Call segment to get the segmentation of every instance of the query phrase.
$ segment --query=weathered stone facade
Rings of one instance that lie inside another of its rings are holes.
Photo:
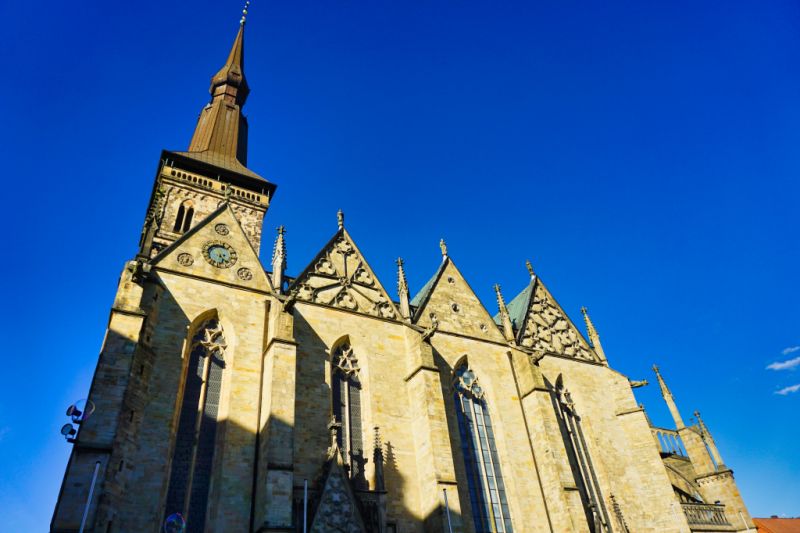
[[[85,516],[84,532],[159,532],[167,516],[180,512],[190,532],[304,531],[393,532],[639,532],[741,531],[752,525],[730,470],[725,466],[705,424],[686,427],[660,374],[658,379],[676,421],[676,430],[653,428],[632,393],[633,382],[610,367],[587,314],[588,342],[531,268],[526,287],[506,305],[497,286],[499,313],[492,318],[442,245],[442,265],[414,299],[410,298],[400,260],[397,298],[390,296],[359,250],[340,213],[338,230],[297,278],[287,278],[282,228],[273,251],[272,272],[265,271],[259,258],[262,222],[275,186],[245,167],[246,124],[239,113],[249,91],[243,76],[243,25],[225,67],[212,79],[212,101],[202,115],[190,152],[163,152],[137,255],[123,270],[89,397],[97,411],[80,425],[52,522],[51,531],[78,531]]]

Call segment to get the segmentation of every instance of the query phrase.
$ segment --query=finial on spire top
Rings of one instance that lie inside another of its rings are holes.
[[[535,276],[535,273],[532,264],[530,260],[526,260],[526,266],[531,277],[532,278],[536,277]]]
[[[499,309],[501,313],[507,314],[506,306],[501,292],[501,288],[499,284],[495,284],[493,287],[496,293],[498,304]]]
[[[586,326],[589,339],[594,350],[603,362],[607,361],[604,351],[601,344],[599,334],[589,316],[587,308],[584,305],[581,310]]]
[[[407,319],[411,317],[410,309],[409,292],[406,277],[403,266],[404,262],[399,256],[396,261],[398,269],[398,295],[400,303],[400,311],[402,316]]]
[[[655,373],[664,399],[671,413],[677,429],[680,430],[685,426],[678,409],[674,398],[672,394],[659,371],[659,368],[654,364],[652,368]]]
[[[343,212],[340,208],[337,213],[337,216],[338,226],[340,230],[344,228],[344,214]]]
[[[242,11],[242,16],[240,20],[240,25],[244,25],[246,21],[246,17],[248,13],[248,9],[250,4],[250,0],[246,0],[245,5]]]
[[[284,275],[287,265],[285,236],[285,227],[281,225],[276,228],[277,234],[273,250],[272,263],[272,270],[271,279],[274,287],[279,293],[283,293]]]
[[[499,284],[495,284],[493,288],[496,292],[499,311],[501,319],[503,332],[504,336],[508,342],[513,343],[514,341],[514,337],[513,324],[501,292],[501,288]]]
[[[444,239],[442,237],[439,244],[443,258],[445,258],[448,256],[448,252],[446,243]]]

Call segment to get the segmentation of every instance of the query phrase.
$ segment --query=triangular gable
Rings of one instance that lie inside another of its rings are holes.
[[[424,297],[419,299],[419,306],[415,315],[415,322],[422,327],[429,327],[432,323],[431,314],[435,314],[438,325],[438,329],[481,338],[486,338],[500,342],[506,341],[494,323],[493,319],[450,258],[448,256],[439,268],[428,289],[424,290]]]
[[[397,319],[399,313],[392,301],[346,230],[340,229],[308,266],[293,282],[290,290],[296,293],[298,300],[313,302],[389,319]]]
[[[153,258],[152,262],[153,266],[222,282],[265,291],[270,291],[270,285],[259,258],[229,205],[225,203]],[[212,257],[215,246],[224,248],[229,259],[222,262],[215,262]]]
[[[561,307],[538,277],[528,285],[528,286],[514,301],[521,297],[520,302],[527,300],[528,304],[527,309],[523,307],[524,315],[519,314],[520,308],[515,308],[516,317],[525,316],[518,323],[517,341],[519,345],[530,349],[539,354],[552,354],[586,360],[599,362],[599,359],[582,335]]]
[[[366,530],[359,506],[344,470],[341,458],[341,453],[337,446],[333,450],[334,456],[328,460],[327,471],[318,505],[309,532],[314,533],[328,533],[332,532],[353,533],[365,533]]]

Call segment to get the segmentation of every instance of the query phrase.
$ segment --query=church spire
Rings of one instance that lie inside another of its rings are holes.
[[[685,427],[685,426],[671,392],[668,388],[656,365],[653,365],[653,369],[656,374],[661,390],[664,399],[670,411],[676,425],[676,429],[680,430]]]
[[[249,89],[244,72],[244,37],[245,19],[249,2],[246,2],[238,33],[235,38],[226,62],[212,78],[210,88],[211,100],[201,111],[194,134],[189,145],[189,152],[207,152],[211,155],[227,159],[237,159],[242,165],[246,165],[247,155],[247,122],[241,111],[249,93]]]
[[[513,342],[514,338],[514,334],[511,319],[500,288],[499,284],[495,284],[494,289],[496,293],[499,311],[503,329],[503,334],[507,341]]]
[[[581,311],[586,325],[589,338],[595,351],[602,361],[607,361],[604,351],[601,344],[599,335],[590,318],[586,307],[581,307]]]
[[[410,312],[409,293],[407,281],[403,266],[404,264],[403,259],[399,257],[396,261],[398,268],[398,294],[400,305],[400,311],[403,318],[409,319],[411,314]]]
[[[286,228],[282,225],[277,228],[277,235],[273,250],[272,263],[272,275],[271,279],[273,286],[278,293],[283,293],[283,288],[284,276],[287,264],[286,255],[286,247],[284,235]]]

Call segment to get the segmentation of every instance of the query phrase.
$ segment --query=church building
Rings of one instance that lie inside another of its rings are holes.
[[[341,211],[331,236],[308,265],[293,276],[286,271],[286,238],[283,228],[265,237],[273,247],[268,267],[259,260],[264,219],[277,186],[247,166],[248,121],[242,111],[250,90],[244,73],[244,18],[223,67],[211,78],[210,101],[202,109],[187,151],[162,151],[137,249],[123,268],[86,405],[70,408],[74,427],[62,431],[73,447],[51,523],[51,532],[133,533],[186,532],[508,533],[517,532],[595,533],[740,532],[755,529],[732,474],[698,412],[688,426],[659,369],[653,370],[676,427],[655,428],[631,390],[642,385],[612,368],[585,308],[581,325],[569,318],[531,265],[519,265],[519,293],[507,299],[496,285],[497,309],[489,312],[479,300],[442,241],[440,265],[420,291],[410,291],[401,259],[397,260],[397,280],[379,280],[349,232]]]

